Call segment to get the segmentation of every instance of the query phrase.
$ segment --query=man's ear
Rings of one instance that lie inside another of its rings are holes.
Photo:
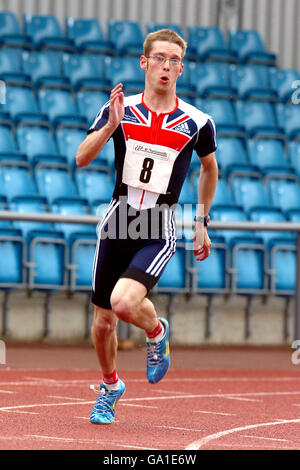
[[[143,54],[140,58],[140,65],[141,69],[145,70],[146,72],[148,64],[147,62],[147,59]]]

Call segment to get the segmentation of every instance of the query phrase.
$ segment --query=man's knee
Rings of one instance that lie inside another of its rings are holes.
[[[92,334],[96,335],[97,337],[101,337],[106,336],[112,334],[116,330],[117,324],[117,319],[115,315],[111,310],[103,309],[99,307],[95,306],[94,311],[94,317],[92,327]]]
[[[113,312],[114,312],[119,319],[125,322],[131,322],[134,313],[135,307],[135,303],[132,298],[131,299],[129,295],[122,295],[115,293],[114,292],[111,296],[111,304]]]

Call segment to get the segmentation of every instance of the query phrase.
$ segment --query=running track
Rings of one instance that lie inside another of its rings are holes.
[[[145,371],[145,347],[132,351],[118,351],[119,374],[127,386],[126,393],[117,405],[115,422],[107,426],[91,425],[88,418],[96,397],[89,384],[99,385],[99,369],[92,346],[15,345],[7,344],[7,365],[0,365],[0,449],[7,450],[214,450],[300,450],[300,365],[293,365],[291,361],[292,348],[221,348],[171,349],[171,367],[166,377],[158,384],[152,385],[147,382]]]

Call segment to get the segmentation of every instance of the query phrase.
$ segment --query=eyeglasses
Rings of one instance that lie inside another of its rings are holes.
[[[179,67],[181,64],[181,60],[178,59],[166,58],[163,56],[159,55],[155,55],[153,56],[148,56],[147,59],[153,59],[154,62],[158,65],[164,65],[164,64],[168,59],[170,66],[170,67],[175,68]]]

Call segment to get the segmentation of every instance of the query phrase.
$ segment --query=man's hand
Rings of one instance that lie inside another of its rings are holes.
[[[110,97],[110,102],[109,115],[108,124],[113,130],[113,131],[118,127],[124,116],[124,99],[123,86],[120,82],[111,92]]]
[[[211,241],[208,235],[207,230],[203,223],[199,222],[196,222],[195,225],[193,241],[193,252],[195,257],[197,261],[203,261],[209,256],[210,252],[211,245]]]

